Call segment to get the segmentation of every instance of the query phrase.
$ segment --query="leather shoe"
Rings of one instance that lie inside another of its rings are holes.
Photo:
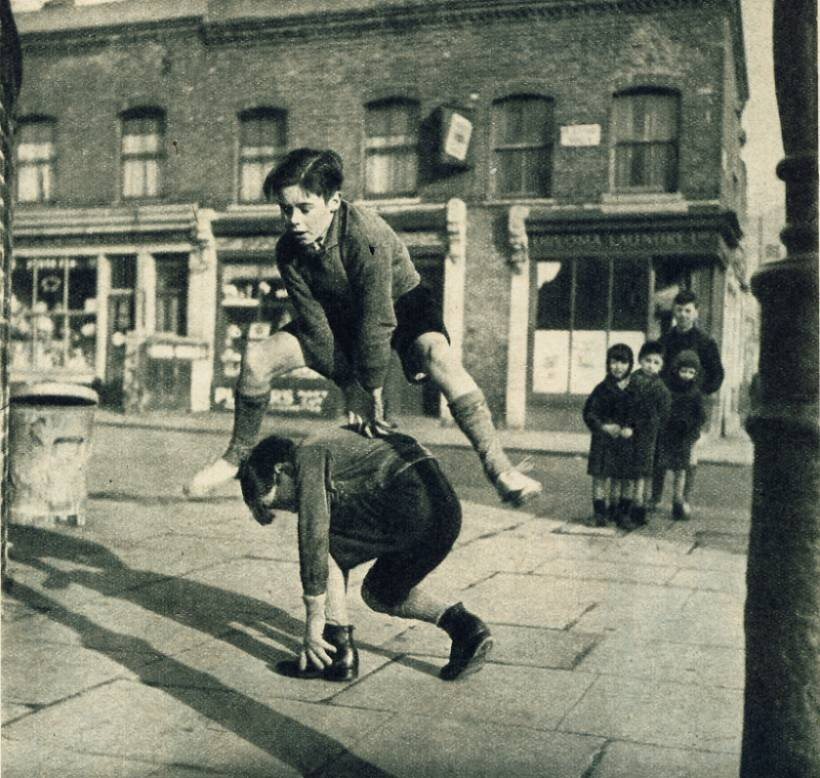
[[[489,629],[483,621],[465,609],[461,602],[447,609],[439,621],[439,626],[449,634],[452,640],[449,662],[440,670],[440,679],[450,681],[465,677],[481,669],[493,645],[493,640]]]

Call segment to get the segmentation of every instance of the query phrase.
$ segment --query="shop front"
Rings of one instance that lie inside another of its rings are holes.
[[[738,233],[730,218],[681,216],[644,218],[555,219],[546,214],[530,213],[527,223],[529,258],[529,317],[526,393],[519,399],[526,403],[526,427],[537,429],[584,431],[580,412],[586,397],[605,375],[605,351],[615,343],[627,343],[636,354],[646,338],[657,338],[671,326],[672,299],[680,289],[691,289],[698,293],[702,327],[720,342],[724,303],[725,272],[732,245],[737,245]]]

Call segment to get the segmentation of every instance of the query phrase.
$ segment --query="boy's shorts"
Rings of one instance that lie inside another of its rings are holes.
[[[418,337],[429,332],[435,332],[443,334],[449,344],[451,339],[445,325],[441,308],[427,287],[420,284],[397,299],[394,304],[394,308],[397,320],[397,326],[392,337],[391,346],[399,355],[406,378],[411,383],[421,383],[429,379],[413,345]]]

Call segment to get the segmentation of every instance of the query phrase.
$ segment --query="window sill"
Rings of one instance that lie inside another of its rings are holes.
[[[634,192],[602,193],[601,203],[603,212],[630,211],[641,210],[686,212],[689,206],[682,193],[678,192],[658,192],[636,191]]]
[[[422,204],[422,199],[418,196],[412,194],[407,196],[379,197],[367,197],[355,200],[353,204],[360,205],[364,205],[374,207],[385,207]]]
[[[226,211],[232,213],[240,213],[250,215],[278,216],[280,210],[278,205],[264,202],[253,203],[250,202],[246,203],[234,203],[228,204]]]
[[[502,206],[519,205],[542,206],[548,207],[557,205],[556,199],[551,197],[523,197],[511,196],[507,197],[495,196],[491,196],[484,201],[485,205]]]

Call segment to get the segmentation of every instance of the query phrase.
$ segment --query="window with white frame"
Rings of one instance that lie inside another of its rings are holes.
[[[56,155],[55,144],[56,122],[48,117],[31,117],[21,121],[16,130],[16,198],[19,203],[47,203],[53,198],[54,170]]]
[[[419,105],[416,101],[395,98],[367,104],[366,109],[366,155],[365,188],[367,197],[408,196],[416,194],[418,183],[418,151]]]
[[[242,112],[239,116],[240,129],[239,144],[238,200],[244,203],[263,201],[262,185],[266,176],[285,154],[287,143],[287,115],[285,111],[267,108],[257,108]]]
[[[679,94],[664,90],[641,90],[616,94],[614,98],[612,129],[614,190],[621,191],[675,192],[678,188],[678,162]]]
[[[143,198],[158,197],[161,193],[162,182],[161,177],[164,152],[164,141],[165,123],[163,110],[145,107],[122,114],[121,149],[122,181],[122,197],[127,198]]]
[[[552,100],[541,96],[533,95],[515,95],[494,101],[492,114],[494,165],[494,190],[496,194],[505,196],[550,197],[552,190],[552,146],[554,137]]]

